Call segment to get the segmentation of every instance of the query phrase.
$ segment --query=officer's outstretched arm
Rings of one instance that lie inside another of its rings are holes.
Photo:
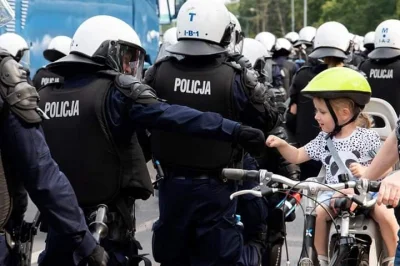
[[[176,105],[170,105],[157,97],[155,91],[148,85],[142,84],[131,76],[120,75],[116,77],[115,84],[119,91],[127,97],[133,103],[129,108],[129,117],[134,123],[140,127],[151,129],[157,129],[188,134],[199,137],[209,138],[238,143],[243,147],[251,152],[258,152],[263,148],[265,139],[263,133],[259,130],[248,127],[242,126],[238,123],[224,118],[219,114],[210,112],[202,112],[188,107]]]
[[[2,58],[0,65],[0,94],[5,103],[5,108],[8,108],[15,114],[27,123],[39,123],[45,115],[39,108],[37,104],[39,99],[39,96],[36,90],[28,81],[28,72],[17,62],[10,56],[5,56],[0,52],[0,58]]]
[[[189,133],[201,136],[230,141],[234,140],[234,131],[239,127],[239,123],[229,120],[223,118],[220,114],[208,112],[202,112],[188,107],[176,105],[169,105],[163,100],[157,97],[156,92],[149,85],[143,84],[133,77],[128,75],[118,75],[115,80],[115,85],[119,91],[132,101],[132,105],[129,112],[129,117],[135,124],[148,129],[157,129]]]

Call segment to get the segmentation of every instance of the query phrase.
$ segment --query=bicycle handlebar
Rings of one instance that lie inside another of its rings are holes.
[[[227,179],[234,180],[249,180],[258,182],[260,185],[257,190],[242,190],[231,194],[230,198],[232,199],[241,195],[250,194],[257,197],[261,197],[269,195],[279,191],[277,188],[268,188],[268,183],[275,182],[299,189],[304,189],[312,192],[316,194],[320,191],[326,191],[339,190],[349,188],[355,188],[360,191],[361,190],[368,192],[378,192],[380,187],[380,182],[374,181],[370,181],[363,179],[355,181],[350,181],[329,185],[318,183],[316,179],[309,179],[300,182],[292,180],[284,176],[275,174],[266,170],[246,170],[225,168],[222,172],[222,176]],[[349,198],[359,205],[367,207],[372,207],[376,202],[376,198],[368,201],[362,201],[356,198],[359,195],[349,195],[348,198]]]

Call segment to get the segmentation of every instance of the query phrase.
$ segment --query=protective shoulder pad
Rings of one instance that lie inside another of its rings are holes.
[[[131,99],[136,103],[143,104],[148,104],[155,103],[161,101],[157,96],[154,89],[149,86],[150,85],[143,84],[137,79],[130,75],[121,74],[115,77],[115,84],[118,89],[127,97]]]
[[[248,88],[255,88],[255,86],[259,83],[258,78],[258,73],[253,69],[244,69],[242,77],[244,85]]]
[[[38,107],[39,96],[35,88],[29,84],[27,78],[28,78],[27,73],[22,66],[11,57],[5,57],[0,64],[0,93],[3,99],[9,106],[11,111],[28,123],[36,123],[41,122],[42,118],[48,119],[44,112]]]
[[[251,102],[264,104],[266,101],[268,96],[267,91],[267,87],[263,84],[258,81],[258,75],[256,71],[252,69],[244,69],[243,72],[242,77],[242,81],[246,91],[251,101]]]

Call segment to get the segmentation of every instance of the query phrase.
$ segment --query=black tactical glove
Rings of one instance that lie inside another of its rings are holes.
[[[236,139],[237,143],[241,145],[246,151],[248,151],[251,155],[256,156],[260,155],[264,149],[265,145],[265,137],[262,131],[248,126],[240,125],[240,126],[235,132]]]
[[[87,260],[88,266],[107,266],[108,261],[109,257],[107,253],[104,249],[104,248],[99,245],[98,244],[92,253],[88,258]]]

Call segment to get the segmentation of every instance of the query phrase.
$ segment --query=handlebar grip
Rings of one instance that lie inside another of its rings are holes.
[[[243,180],[246,174],[246,171],[241,169],[236,169],[226,168],[222,170],[222,176],[227,179],[232,180]]]
[[[260,183],[260,171],[254,170],[248,170],[236,169],[226,168],[222,170],[222,176],[227,179],[241,181],[241,180],[248,181],[253,181],[259,183]]]

